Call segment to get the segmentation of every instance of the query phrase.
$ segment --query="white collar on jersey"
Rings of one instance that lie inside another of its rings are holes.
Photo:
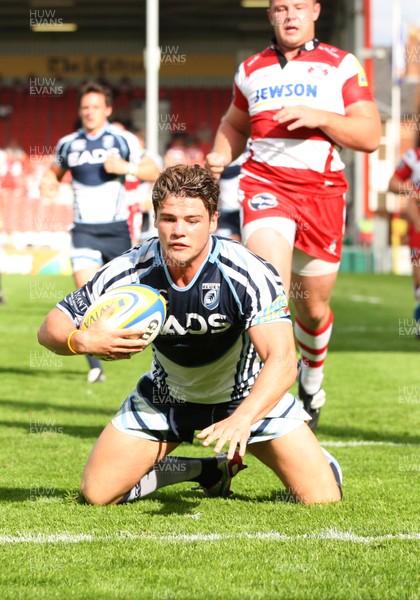
[[[104,126],[98,133],[94,135],[88,134],[86,130],[83,127],[79,129],[79,133],[80,133],[84,134],[86,138],[92,141],[99,139],[109,128],[110,124],[107,120]]]
[[[320,42],[317,38],[315,38],[311,40],[300,46],[299,51],[302,52],[309,52],[313,50],[318,46]],[[283,54],[279,47],[278,46],[277,41],[275,37],[274,36],[271,40],[270,48],[274,50],[278,53],[279,53]]]

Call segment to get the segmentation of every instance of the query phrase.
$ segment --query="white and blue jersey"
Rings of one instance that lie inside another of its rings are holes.
[[[251,342],[247,331],[252,327],[260,324],[283,321],[291,323],[286,296],[279,277],[271,266],[236,242],[212,236],[209,254],[189,286],[181,288],[174,284],[163,258],[159,241],[155,238],[131,249],[105,266],[85,286],[70,294],[57,305],[79,326],[87,309],[102,293],[119,286],[137,282],[158,289],[167,301],[167,317],[160,334],[153,342],[153,362],[149,377],[158,393],[186,402],[216,405],[220,403],[241,401],[248,395],[262,367],[261,360]]]
[[[54,162],[58,166],[71,172],[74,197],[74,223],[97,224],[126,221],[128,214],[125,199],[125,176],[107,173],[102,165],[109,156],[116,156],[128,161],[138,164],[143,154],[138,139],[132,133],[118,129],[107,123],[101,132],[93,136],[86,133],[83,128],[60,139],[57,145]]]

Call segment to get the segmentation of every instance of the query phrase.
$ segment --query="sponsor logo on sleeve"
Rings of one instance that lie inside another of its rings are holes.
[[[366,74],[362,66],[356,58],[356,64],[358,71],[358,75],[357,73],[358,79],[358,83],[359,87],[367,87],[368,85]]]

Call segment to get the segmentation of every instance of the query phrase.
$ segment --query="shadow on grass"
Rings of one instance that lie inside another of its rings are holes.
[[[344,426],[320,425],[316,433],[325,436],[329,436],[337,439],[337,441],[367,441],[402,444],[420,444],[420,435],[411,435],[408,433],[389,433],[381,431],[371,430],[366,430],[359,428]],[[322,440],[320,442],[322,446]]]
[[[55,488],[50,485],[46,486],[38,485],[33,487],[20,488],[0,487],[0,504],[6,502],[15,502],[38,501],[48,499],[61,499],[67,502],[85,506],[89,506],[78,490],[68,490]],[[142,512],[152,515],[189,514],[201,503],[203,497],[198,497],[197,492],[191,492],[190,496],[182,492],[178,494],[173,491],[172,493],[162,492],[157,492],[146,497],[145,500],[151,500],[158,504],[155,508],[147,510],[142,510]],[[134,503],[128,503],[118,507],[122,509],[126,506],[135,504],[141,507],[142,499]]]
[[[53,369],[40,369],[24,367],[0,367],[0,374],[4,374],[28,377],[46,377],[50,378],[56,374],[58,379],[62,380],[64,379],[81,380],[82,377],[86,381],[86,374],[80,371],[59,368]]]
[[[23,488],[18,488],[0,487],[0,504],[3,502],[14,502],[37,501],[46,499],[57,498],[65,500],[69,502],[76,502],[84,505],[84,502],[77,490],[68,490],[55,488],[51,485],[47,486],[38,486]]]
[[[199,508],[202,502],[217,503],[221,501],[229,503],[241,502],[252,503],[289,503],[294,501],[286,490],[275,490],[265,494],[249,496],[234,493],[231,497],[223,499],[217,498],[204,498],[201,492],[183,490],[179,491],[175,490],[166,492],[161,490],[149,495],[143,500],[154,501],[156,507],[146,509],[141,507],[142,500],[132,503],[123,504],[118,507],[121,511],[126,506],[137,505],[142,513],[154,516],[184,515],[189,516],[193,519],[195,509]],[[10,502],[43,501],[47,499],[60,499],[66,502],[83,506],[89,506],[76,488],[71,490],[39,485],[32,488],[20,488],[0,487],[0,503]]]
[[[144,499],[159,502],[159,505],[151,509],[142,510],[142,514],[166,516],[173,514],[184,515],[190,515],[200,504],[202,500],[202,496],[200,497],[199,493],[193,491],[189,492],[184,490],[177,491],[175,487],[172,492],[158,491],[144,498]],[[141,509],[142,500],[136,502],[140,509]],[[193,481],[191,485],[195,485]]]
[[[192,508],[200,505],[203,501],[211,503],[225,502],[232,503],[238,501],[250,503],[262,503],[291,502],[290,494],[283,490],[274,490],[265,494],[248,496],[240,493],[233,493],[230,497],[226,498],[215,497],[215,498],[204,497],[202,492],[191,489],[190,491],[183,490],[178,493],[175,490],[171,492],[165,492],[160,490],[152,494],[144,499],[156,500],[164,503],[164,505],[155,510],[145,511],[149,514],[160,515],[158,514],[168,515],[174,513],[184,514],[184,512],[189,513]],[[191,486],[195,486],[194,481]],[[189,510],[184,511],[184,508]]]
[[[0,421],[0,427],[11,428],[20,428],[29,435],[39,435],[48,436],[51,438],[57,438],[62,435],[66,435],[78,438],[92,438],[96,439],[101,433],[105,426],[88,426],[70,425],[46,419],[44,423],[38,416],[32,424],[30,421],[19,422],[13,421]]]
[[[7,398],[8,399],[0,399],[0,406],[8,407],[17,410],[39,411],[56,412],[62,412],[88,414],[99,415],[106,415],[111,419],[114,415],[117,409],[107,409],[94,406],[89,406],[77,404],[61,405],[56,403],[40,402],[34,402],[24,401],[17,399],[16,400]],[[36,415],[41,419],[41,415]]]

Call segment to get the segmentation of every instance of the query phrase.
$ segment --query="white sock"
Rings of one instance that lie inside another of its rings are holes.
[[[294,326],[294,330],[296,341],[302,357],[300,381],[307,394],[315,394],[321,389],[323,378],[323,369],[328,350],[328,345],[331,337],[333,324],[333,312],[330,310],[328,321],[323,327],[317,330],[310,330],[301,323],[296,316]]]
[[[200,459],[194,459],[172,456],[166,456],[149,471],[120,501],[119,504],[135,501],[140,499],[163,487],[191,480],[199,476],[202,470],[202,463]]]
[[[301,369],[302,374],[301,377],[301,382],[305,391],[309,394],[315,394],[321,389],[324,376],[323,371],[323,366],[318,368],[309,368],[302,360]]]

